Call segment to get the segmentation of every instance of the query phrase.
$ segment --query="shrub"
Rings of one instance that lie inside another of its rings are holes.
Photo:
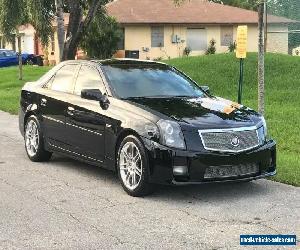
[[[120,28],[118,24],[114,18],[108,16],[100,12],[96,16],[88,29],[85,33],[83,38],[81,44],[80,43],[81,48],[85,50],[90,58],[95,58],[102,59],[111,58],[116,51],[118,47],[119,42],[122,37],[122,33]]]
[[[229,52],[234,52],[236,49],[236,42],[233,42],[232,44],[231,42],[228,48]]]
[[[209,46],[205,54],[208,55],[217,53],[216,52],[216,48],[215,44],[216,46],[216,41],[215,39],[211,39],[209,43]]]
[[[184,51],[184,55],[189,56],[191,52],[192,51],[190,47],[185,47]]]

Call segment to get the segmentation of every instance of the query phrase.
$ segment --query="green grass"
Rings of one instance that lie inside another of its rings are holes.
[[[267,54],[266,59],[266,117],[269,129],[269,134],[278,142],[278,174],[273,180],[297,186],[300,186],[300,58],[283,55],[273,54]],[[234,54],[223,54],[221,55],[215,55],[168,60],[167,63],[175,66],[189,75],[201,85],[209,85],[211,92],[215,95],[220,96],[237,101],[237,90],[239,75],[239,60],[235,58]],[[257,54],[251,52],[245,62],[245,78],[243,104],[257,110]]]
[[[297,186],[300,186],[300,58],[283,55],[272,54],[268,54],[266,58],[266,117],[268,121],[269,133],[278,143],[278,176],[273,180]],[[217,55],[183,58],[170,60],[166,62],[184,71],[201,85],[208,85],[214,95],[221,96],[233,100],[237,100],[237,84],[239,76],[239,61],[235,58],[234,54],[224,54],[222,55]],[[46,67],[38,67],[26,66],[24,69],[24,81],[17,81],[18,72],[16,67],[0,69],[0,109],[14,114],[18,113],[20,89],[26,81],[34,81],[50,69]],[[245,62],[245,78],[243,103],[252,108],[257,109],[257,54],[251,53]]]
[[[0,110],[2,110],[13,114],[17,114],[19,106],[20,91],[23,86],[25,82],[35,81],[41,77],[45,73],[51,68],[47,67],[44,67],[24,66],[24,78],[22,81],[18,80],[18,68],[16,67],[0,68]]]

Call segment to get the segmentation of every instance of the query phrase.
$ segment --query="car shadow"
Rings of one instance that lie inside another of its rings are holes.
[[[248,198],[253,197],[265,196],[273,190],[269,188],[270,182],[259,180],[260,181],[247,182],[215,183],[183,186],[179,186],[157,185],[156,190],[153,194],[143,199],[166,201],[171,200],[182,201],[190,203],[197,201],[208,202],[221,201],[223,200],[227,202],[240,200],[247,196]],[[87,177],[99,180],[100,181],[105,181],[109,185],[117,186],[120,188],[120,192],[123,192],[121,185],[115,172],[107,170],[58,155],[55,155],[49,163],[53,168],[66,168],[69,170],[78,174],[83,174]],[[54,163],[60,163],[58,164],[52,164]]]

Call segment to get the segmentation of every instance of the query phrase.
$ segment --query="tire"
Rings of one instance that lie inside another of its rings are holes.
[[[26,59],[24,62],[25,65],[33,65],[34,64],[32,60],[33,59]]]
[[[52,155],[52,153],[45,150],[44,147],[44,142],[43,135],[41,129],[40,124],[38,120],[35,116],[30,116],[26,121],[24,137],[25,145],[25,149],[28,156],[31,161],[36,162],[40,162],[49,161]]]
[[[148,182],[149,176],[149,163],[144,146],[140,140],[136,136],[130,135],[124,138],[119,147],[117,155],[117,169],[119,178],[123,188],[130,196],[137,197],[141,197],[146,196],[150,194],[154,191],[154,185]]]

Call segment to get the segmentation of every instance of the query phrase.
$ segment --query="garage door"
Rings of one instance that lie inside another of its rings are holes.
[[[206,50],[208,46],[207,43],[207,33],[206,29],[192,28],[188,28],[187,31],[187,46],[193,51],[202,51]]]
[[[27,35],[23,36],[23,52],[29,53],[30,54],[34,54],[34,36],[32,35]]]

